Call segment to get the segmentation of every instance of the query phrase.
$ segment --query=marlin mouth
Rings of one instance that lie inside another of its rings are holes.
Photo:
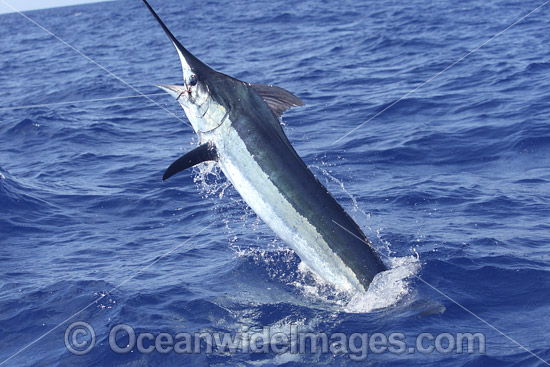
[[[180,98],[183,96],[188,95],[187,99],[184,100],[184,103],[191,102],[192,93],[191,89],[181,85],[154,85],[157,87],[163,90],[172,96],[179,102],[180,102]]]

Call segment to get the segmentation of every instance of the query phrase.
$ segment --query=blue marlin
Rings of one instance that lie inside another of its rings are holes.
[[[191,54],[174,36],[147,2],[143,0],[177,50],[183,71],[183,84],[159,86],[179,101],[198,137],[199,145],[171,164],[164,174],[163,181],[181,171],[206,161],[215,161],[246,203],[280,238],[294,250],[304,264],[326,281],[345,291],[366,291],[374,276],[387,269],[360,228],[312,173],[293,148],[283,130],[279,120],[284,112],[290,108],[303,105],[302,100],[283,88],[271,85],[253,84],[245,82],[216,71]]]

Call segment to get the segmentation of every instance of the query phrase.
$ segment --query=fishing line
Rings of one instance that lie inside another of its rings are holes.
[[[475,48],[439,72],[404,95],[400,98],[389,105],[382,110],[371,117],[366,121],[354,128],[344,135],[333,142],[331,145],[333,145],[339,142],[362,127],[369,122],[391,108],[398,103],[425,85],[439,76],[474,53],[486,45],[490,42],[498,37],[508,30],[522,21],[543,7],[550,2],[550,0],[548,0],[533,10],[510,25],[496,34],[492,37]]]
[[[22,106],[4,107],[0,107],[0,110],[9,110],[26,109],[52,106],[59,105],[76,104],[80,103],[101,101],[118,100],[127,99],[148,97],[155,96],[166,95],[166,93],[157,93],[155,94],[151,94],[131,96],[125,96],[105,98],[91,99],[74,101],[58,102],[43,104],[30,105]]]
[[[155,101],[121,78],[85,54],[53,33],[35,21],[24,14],[20,11],[4,0],[0,0],[0,2],[4,4],[28,20],[52,36],[80,55],[100,68],[106,72],[110,75],[124,84],[165,111],[180,121],[187,125],[191,127],[191,125],[172,112],[167,109]]]
[[[212,222],[186,240],[166,252],[144,267],[139,270],[110,290],[104,293],[100,293],[100,296],[78,311],[71,315],[51,329],[22,348],[0,363],[1,366],[21,353],[69,321],[93,305],[98,303],[102,299],[116,290],[129,281],[133,279],[146,270],[164,258],[184,245],[211,226],[216,222],[212,221]]]
[[[530,354],[541,361],[546,365],[550,366],[550,364],[539,356],[521,344],[507,334],[503,332],[484,319],[479,316],[440,290],[423,279],[419,276],[413,273],[412,275],[438,293],[449,300],[453,303],[494,330],[511,341]],[[353,236],[366,244],[370,246],[370,244],[350,231],[342,225],[332,219],[334,223]],[[381,254],[389,259],[391,258],[387,255]]]

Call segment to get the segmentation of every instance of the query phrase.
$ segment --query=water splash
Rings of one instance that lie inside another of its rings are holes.
[[[421,264],[417,256],[394,257],[390,259],[389,270],[383,272],[376,275],[367,292],[348,292],[340,290],[334,284],[329,283],[299,260],[295,252],[278,242],[278,248],[268,250],[264,249],[235,247],[234,251],[238,257],[251,260],[255,267],[261,268],[260,272],[270,280],[270,284],[280,284],[276,291],[285,293],[279,296],[287,302],[298,305],[322,309],[326,311],[354,313],[367,313],[379,311],[394,307],[402,302],[413,290],[410,283],[414,275],[418,273]],[[257,293],[254,302],[263,302],[270,303],[273,299],[269,297],[262,301],[262,296]]]
[[[194,172],[195,174],[193,179],[196,186],[203,199],[211,199],[216,195],[220,200],[224,197],[226,189],[232,185],[223,177],[220,169],[216,162],[208,161],[195,166]]]
[[[370,214],[366,212],[359,207],[357,199],[347,190],[342,180],[339,179],[334,176],[326,169],[320,166],[316,165],[312,165],[308,167],[320,171],[325,178],[328,187],[328,181],[329,179],[333,182],[337,184],[342,192],[345,193],[352,202],[352,212],[358,212],[364,215],[367,220],[370,218]],[[321,163],[325,166],[330,165],[324,162]]]
[[[391,263],[388,270],[380,273],[376,275],[366,292],[352,293],[339,290],[332,285],[326,282],[301,262],[297,269],[304,274],[304,278],[310,277],[314,279],[314,283],[309,282],[293,282],[291,285],[297,288],[304,296],[330,303],[344,311],[350,313],[367,313],[387,309],[396,305],[408,295],[411,291],[410,280],[420,270],[420,262],[417,256],[408,256],[404,257],[396,257],[390,259]]]
[[[366,293],[354,294],[345,308],[346,312],[355,313],[360,313],[371,312],[386,309],[395,305],[411,292],[410,282],[411,278],[418,273],[421,264],[417,256],[410,256],[390,258],[391,262],[390,269],[376,275],[369,287]]]

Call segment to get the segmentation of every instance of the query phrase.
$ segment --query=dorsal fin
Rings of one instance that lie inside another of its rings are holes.
[[[293,107],[299,106],[303,106],[304,102],[299,98],[294,95],[290,92],[282,88],[275,86],[271,85],[257,84],[249,84],[264,100],[269,106],[278,118],[280,118],[284,112]]]
[[[217,153],[216,149],[214,145],[210,143],[205,143],[188,152],[178,159],[171,164],[165,172],[162,179],[164,181],[179,172],[186,169],[203,162],[208,161],[217,160]]]

